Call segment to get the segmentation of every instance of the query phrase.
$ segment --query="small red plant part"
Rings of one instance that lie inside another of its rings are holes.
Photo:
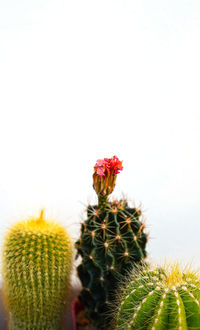
[[[102,160],[97,160],[97,161],[94,167],[93,182],[93,186],[97,194],[98,195],[107,196],[113,192],[115,186],[117,174],[123,169],[122,163],[123,162],[119,160],[117,156],[113,156],[112,158],[105,158]]]

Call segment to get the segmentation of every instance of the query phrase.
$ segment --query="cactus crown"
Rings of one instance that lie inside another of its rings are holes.
[[[72,244],[71,239],[62,226],[52,221],[47,221],[44,217],[42,210],[39,218],[31,218],[20,222],[14,225],[6,235],[3,248],[3,287],[5,304],[9,313],[9,325],[10,329],[60,329],[61,318],[66,304],[69,287],[69,282],[72,265]]]
[[[123,287],[117,299],[117,306],[113,328],[121,330],[134,330],[138,329],[145,330],[178,330],[199,329],[200,321],[200,279],[197,273],[192,272],[190,269],[186,268],[182,271],[180,265],[177,264],[163,267],[158,267],[154,269],[146,269],[141,272],[132,274],[128,281],[128,285]]]
[[[41,236],[43,234],[50,234],[52,235],[56,230],[56,234],[65,235],[66,233],[65,229],[52,220],[53,221],[46,220],[44,216],[44,210],[41,210],[40,215],[39,217],[35,218],[28,218],[24,221],[17,223],[12,227],[11,227],[9,232],[8,233],[6,238],[11,236],[12,233],[19,233],[19,232],[24,236],[29,233],[31,233],[40,234],[37,236]]]

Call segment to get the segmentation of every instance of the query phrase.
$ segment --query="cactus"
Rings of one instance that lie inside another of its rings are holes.
[[[177,263],[176,265],[169,265],[162,268],[158,267],[154,269],[146,269],[138,274],[133,274],[129,281],[127,286],[122,289],[122,293],[119,294],[114,324],[112,329],[121,330],[185,330],[200,329],[200,279],[197,274],[186,268],[182,270]]]
[[[93,186],[98,196],[98,205],[93,206],[89,205],[87,209],[87,218],[82,225],[81,230],[81,238],[76,242],[77,256],[82,256],[82,262],[77,268],[79,277],[83,286],[79,298],[87,309],[87,316],[95,327],[107,330],[110,319],[108,312],[109,306],[112,302],[114,298],[114,291],[118,286],[120,276],[125,274],[134,268],[136,263],[142,263],[146,256],[146,252],[145,248],[147,240],[147,236],[144,231],[144,223],[140,220],[141,212],[139,209],[129,207],[126,200],[122,200],[110,202],[107,197],[114,189],[116,181],[116,176],[122,168],[122,164],[115,155],[112,159],[98,160],[94,168],[93,182]]]
[[[61,321],[69,293],[69,288],[70,274],[72,266],[72,243],[70,238],[63,227],[52,221],[47,221],[43,215],[42,210],[39,218],[32,218],[21,222],[14,225],[6,235],[3,247],[3,292],[6,308],[9,314],[9,329],[13,330],[22,329],[40,330],[61,329]]]

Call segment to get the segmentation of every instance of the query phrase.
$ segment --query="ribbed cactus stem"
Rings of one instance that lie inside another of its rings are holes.
[[[147,236],[144,231],[144,225],[140,219],[141,211],[135,208],[130,208],[125,200],[120,201],[107,202],[105,209],[99,209],[99,206],[89,206],[87,214],[89,216],[82,226],[80,240],[75,243],[79,253],[82,257],[83,261],[78,267],[78,274],[83,284],[83,288],[80,295],[80,299],[88,309],[88,316],[92,319],[94,326],[98,329],[109,330],[109,306],[113,303],[114,293],[119,284],[119,275],[124,275],[135,267],[136,263],[142,263],[146,256],[146,249]]]
[[[108,195],[104,195],[106,196],[99,194],[98,197],[98,204],[99,210],[105,210],[108,203]]]
[[[115,322],[113,328],[117,330],[175,330],[185,330],[200,329],[200,278],[193,272],[187,269],[181,271],[180,267],[176,265],[151,270],[147,269],[138,275],[133,274],[133,278],[123,290],[119,296]]]

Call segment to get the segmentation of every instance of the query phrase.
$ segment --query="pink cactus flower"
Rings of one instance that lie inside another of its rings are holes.
[[[104,162],[105,164],[104,160],[97,160],[95,167],[96,169],[96,173],[100,176],[105,176],[105,166]]]
[[[117,156],[113,156],[112,158],[105,158],[102,160],[97,160],[97,161],[94,167],[93,182],[93,186],[98,195],[106,196],[110,194],[114,189],[116,181],[116,177],[119,172],[123,169],[122,163],[123,162],[119,160]]]

